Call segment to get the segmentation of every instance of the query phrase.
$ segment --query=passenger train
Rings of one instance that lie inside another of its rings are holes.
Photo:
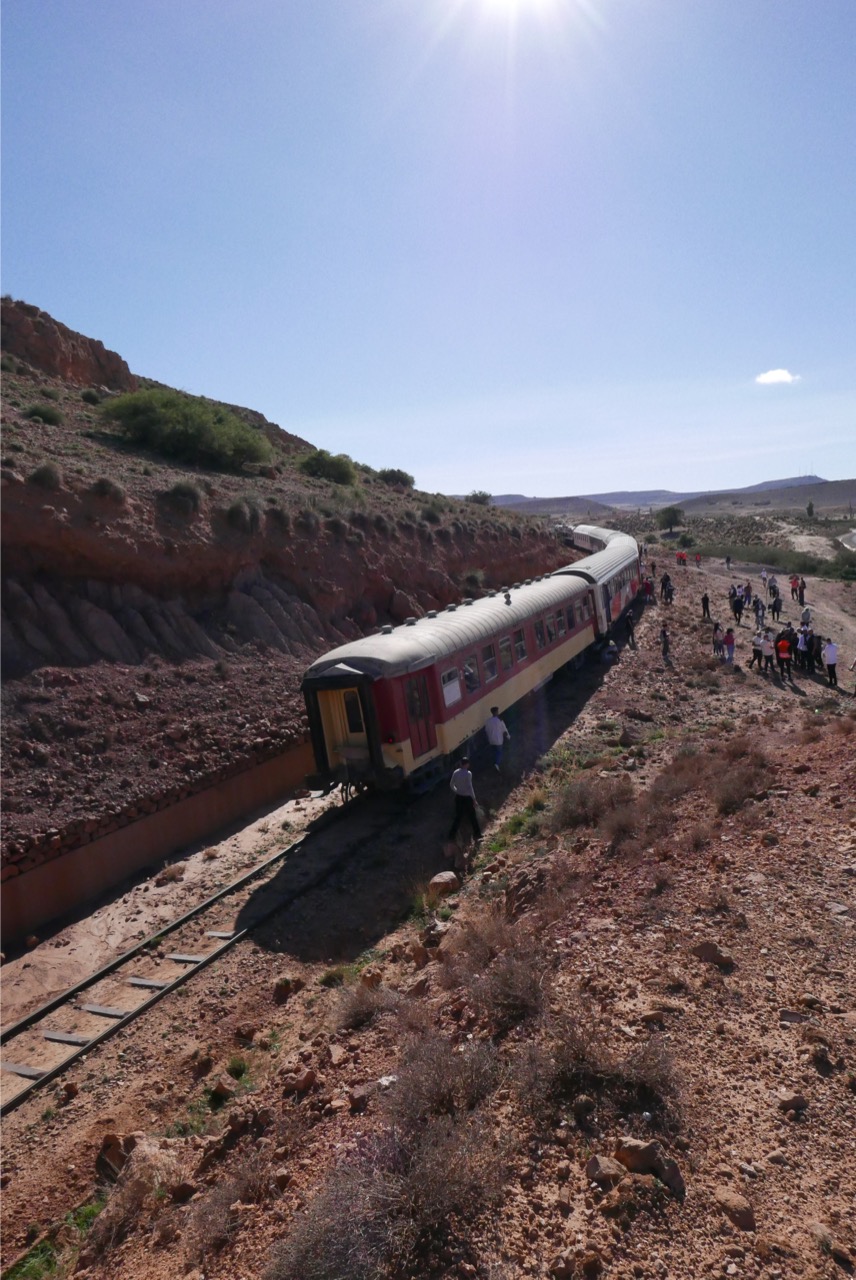
[[[550,574],[446,607],[339,647],[312,663],[302,682],[317,770],[306,782],[314,788],[355,781],[386,789],[404,786],[413,791],[425,790],[447,775],[452,763],[483,727],[494,705],[503,712],[549,680],[558,669],[574,660],[579,661],[633,602],[640,587],[639,549],[634,538],[616,531],[581,524],[571,531],[573,545],[592,554]]]

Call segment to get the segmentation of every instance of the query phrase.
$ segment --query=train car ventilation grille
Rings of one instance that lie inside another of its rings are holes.
[[[464,606],[472,606],[474,602],[472,598],[465,598],[462,602]]]
[[[429,610],[426,615],[428,619],[436,618],[438,615],[436,610]]]
[[[381,634],[386,635],[392,634],[394,629],[392,625],[386,624],[381,627]]]
[[[457,610],[458,605],[453,603],[446,606],[446,612],[453,612]]]
[[[405,619],[405,626],[415,626],[418,620],[414,617],[410,616]]]

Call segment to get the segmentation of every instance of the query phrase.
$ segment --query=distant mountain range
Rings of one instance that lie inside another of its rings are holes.
[[[723,490],[678,492],[666,490],[619,491],[559,498],[535,498],[513,494],[492,496],[494,505],[506,507],[534,509],[532,504],[538,504],[541,508],[578,510],[584,507],[591,507],[593,515],[596,509],[615,508],[662,507],[701,498],[707,498],[722,495],[745,495],[808,486],[822,485],[830,483],[819,476],[808,475],[778,480],[773,480],[739,488]]]

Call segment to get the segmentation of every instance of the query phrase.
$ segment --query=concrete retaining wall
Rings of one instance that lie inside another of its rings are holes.
[[[283,800],[315,767],[310,743],[305,743],[124,827],[4,882],[0,900],[3,942],[14,942],[53,920],[86,904],[143,868],[159,862],[195,842],[212,838],[219,830],[262,807]]]

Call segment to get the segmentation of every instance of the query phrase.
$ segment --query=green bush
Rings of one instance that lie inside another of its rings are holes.
[[[51,404],[38,403],[29,407],[24,413],[24,417],[30,420],[39,420],[49,425],[57,425],[61,424],[63,420],[63,416],[60,410]]]
[[[272,456],[271,445],[261,432],[241,421],[237,416],[214,404],[170,390],[161,389],[134,392],[113,399],[101,409],[106,419],[116,421],[129,440],[165,457],[211,467],[238,470],[246,463],[268,463]]]
[[[405,471],[397,468],[384,468],[377,472],[378,479],[387,485],[395,487],[400,486],[406,488],[413,488],[415,481],[414,477]]]
[[[474,490],[467,497],[468,502],[483,506],[492,506],[492,495],[486,491]]]
[[[81,393],[81,400],[90,405],[98,405],[101,401],[101,395],[93,388],[86,388]]]
[[[199,488],[191,482],[182,481],[177,483],[167,490],[158,495],[159,501],[179,514],[188,518],[199,511],[202,500],[202,494]]]
[[[118,484],[108,477],[99,477],[90,488],[90,493],[99,498],[119,504],[124,503],[126,495],[124,489]]]
[[[252,534],[259,532],[261,524],[261,511],[254,498],[249,497],[238,500],[230,505],[226,514],[227,520],[231,527],[243,533]]]
[[[357,474],[353,461],[345,454],[331,455],[327,450],[319,449],[303,458],[299,464],[299,470],[304,474],[311,477],[329,480],[336,484],[345,485],[356,483]]]
[[[63,478],[60,469],[53,463],[45,463],[34,470],[27,478],[26,482],[51,491],[55,491],[61,489]]]

